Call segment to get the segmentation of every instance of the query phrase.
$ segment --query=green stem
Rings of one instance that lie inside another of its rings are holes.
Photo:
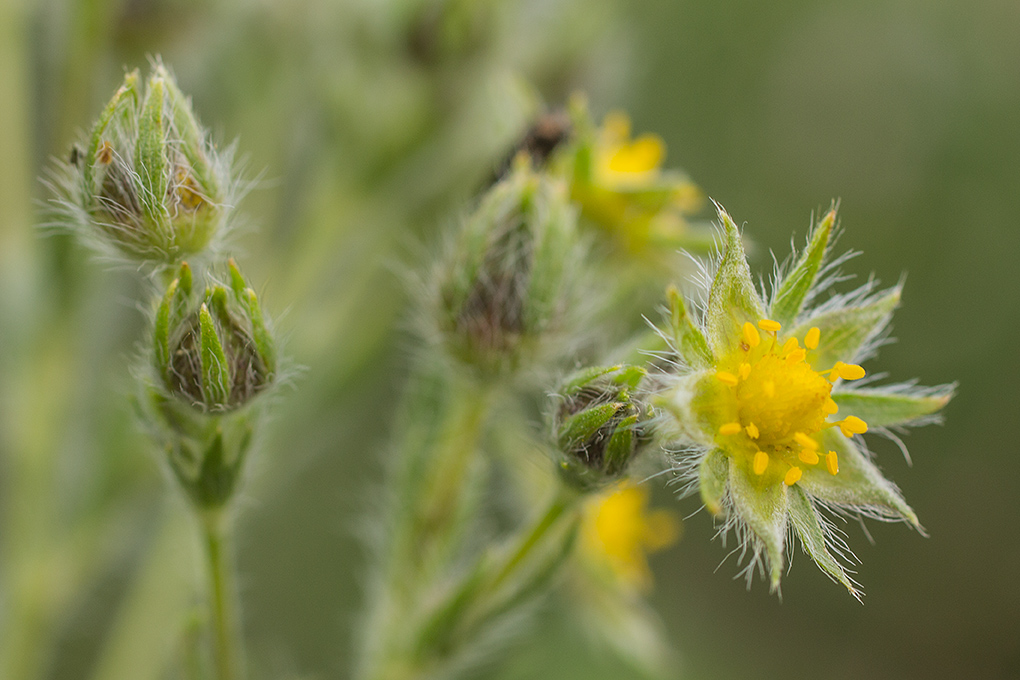
[[[212,618],[215,663],[217,680],[240,680],[243,676],[241,669],[241,646],[238,626],[232,565],[229,553],[229,521],[222,512],[209,512],[203,516],[204,540],[208,559],[209,583],[209,600]]]

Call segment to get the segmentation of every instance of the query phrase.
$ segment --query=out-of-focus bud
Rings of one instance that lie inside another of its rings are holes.
[[[70,192],[80,227],[115,247],[122,254],[136,260],[170,264],[205,251],[224,230],[229,204],[228,194],[232,186],[229,171],[229,160],[218,153],[193,113],[190,100],[181,93],[171,73],[160,63],[156,63],[143,89],[138,70],[129,73],[92,128],[84,149],[72,153]]]
[[[592,367],[578,373],[563,386],[554,418],[553,427],[557,444],[562,456],[561,469],[568,482],[585,490],[599,488],[622,477],[630,464],[649,441],[648,422],[653,416],[652,407],[635,397],[634,392],[646,375],[646,370],[635,366]]]
[[[192,296],[192,273],[186,262],[181,266],[178,277],[171,282],[157,310],[154,333],[154,360],[162,385],[171,395],[204,413],[226,412],[239,408],[272,385],[276,375],[275,344],[263,318],[259,301],[231,259],[229,265],[229,287],[217,285],[208,286],[200,296]]]
[[[565,325],[564,318],[569,310],[577,260],[577,244],[574,212],[569,205],[563,184],[533,172],[523,159],[508,177],[488,190],[477,210],[466,222],[437,274],[436,309],[438,328],[449,353],[460,362],[488,374],[505,374],[533,363],[550,354]]]

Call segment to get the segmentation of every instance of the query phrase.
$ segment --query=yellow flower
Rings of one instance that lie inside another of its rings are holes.
[[[679,521],[668,511],[648,509],[649,495],[646,487],[625,483],[612,488],[590,500],[585,508],[581,540],[585,556],[606,566],[620,582],[637,589],[646,590],[651,587],[652,577],[646,554],[664,549],[676,541],[680,532]]]

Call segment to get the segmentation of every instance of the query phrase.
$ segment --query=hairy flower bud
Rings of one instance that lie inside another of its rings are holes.
[[[65,209],[84,231],[115,247],[121,254],[136,260],[171,264],[204,251],[224,229],[231,186],[227,160],[218,153],[194,115],[189,99],[180,91],[171,73],[160,63],[156,63],[143,89],[138,70],[127,74],[123,84],[103,110],[82,147],[72,151]]]
[[[163,387],[172,395],[202,412],[227,412],[241,407],[272,384],[276,375],[275,345],[264,321],[259,301],[231,259],[229,265],[229,287],[214,285],[207,287],[198,298],[192,296],[192,274],[186,262],[181,267],[178,277],[171,282],[157,311],[154,336],[154,361]]]
[[[439,330],[450,353],[461,362],[489,373],[511,372],[549,348],[550,338],[562,329],[570,295],[572,267],[576,261],[575,215],[567,200],[564,186],[521,165],[485,194],[478,208],[465,224],[438,275],[436,298]]]
[[[561,470],[569,482],[586,489],[597,488],[620,478],[632,461],[650,440],[646,425],[653,415],[651,407],[635,397],[633,393],[645,376],[645,369],[633,366],[593,367],[580,372],[567,382],[562,391],[554,417],[553,427],[557,444],[563,456]]]

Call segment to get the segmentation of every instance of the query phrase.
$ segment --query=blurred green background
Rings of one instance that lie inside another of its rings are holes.
[[[896,339],[868,369],[933,384],[960,381],[944,427],[921,428],[907,439],[915,463],[910,468],[890,441],[871,441],[883,469],[902,489],[931,535],[924,539],[902,526],[868,523],[873,545],[856,525],[847,526],[867,595],[862,607],[799,554],[778,598],[757,582],[749,594],[724,550],[703,513],[686,520],[683,541],[653,558],[657,587],[651,598],[678,649],[684,678],[1020,678],[1019,452],[1010,432],[1018,417],[1020,365],[1011,343],[1020,333],[1020,285],[1013,259],[1020,256],[1020,4],[1012,0],[622,2],[618,0],[391,2],[134,0],[6,1],[0,12],[0,486],[3,525],[4,578],[15,586],[0,601],[7,636],[14,621],[23,644],[53,638],[34,665],[45,678],[140,678],[174,649],[198,567],[179,501],[167,497],[155,458],[132,420],[129,367],[145,322],[134,301],[143,294],[134,272],[99,262],[66,236],[40,236],[47,190],[35,179],[88,126],[128,68],[160,53],[192,96],[199,116],[227,143],[235,137],[258,186],[240,207],[250,218],[239,259],[280,319],[290,355],[309,369],[284,396],[246,495],[239,552],[247,637],[266,677],[345,677],[363,595],[365,556],[393,410],[415,345],[400,269],[420,263],[522,128],[530,110],[528,81],[553,105],[582,88],[598,114],[617,107],[630,111],[636,131],[656,131],[669,145],[668,165],[682,167],[749,230],[760,272],[807,230],[811,213],[840,200],[844,248],[865,251],[845,269],[892,283],[907,271],[904,305],[894,320]],[[490,674],[503,678],[631,678],[568,627],[555,610]],[[685,517],[698,507],[694,498],[676,506]],[[658,504],[674,505],[663,488]]]

